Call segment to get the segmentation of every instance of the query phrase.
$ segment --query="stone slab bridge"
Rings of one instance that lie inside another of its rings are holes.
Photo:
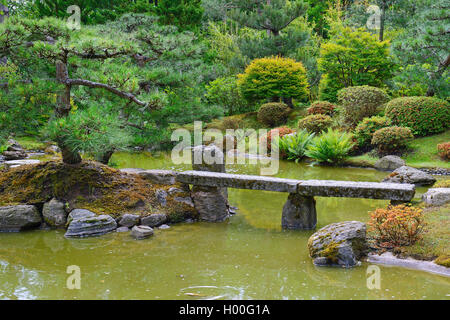
[[[230,174],[218,172],[200,171],[191,171],[179,172],[160,170],[141,170],[138,174],[147,179],[160,184],[172,184],[176,182],[193,186],[192,191],[193,202],[200,215],[200,219],[204,221],[217,222],[222,221],[228,217],[228,203],[225,188],[232,188],[278,192],[284,192],[289,194],[288,199],[282,210],[282,228],[289,229],[311,230],[315,228],[317,222],[316,201],[314,197],[341,197],[379,199],[390,200],[395,203],[410,202],[415,194],[415,185],[409,184],[340,181],[324,180],[298,180],[261,176]]]
[[[415,194],[415,186],[411,184],[317,180],[298,180],[261,176],[230,174],[225,173],[224,155],[222,151],[214,145],[208,146],[199,146],[192,148],[192,171],[179,172],[163,170],[123,169],[123,171],[136,174],[156,184],[174,185],[176,182],[187,185],[192,185],[191,196],[195,207],[199,214],[200,221],[219,222],[225,220],[229,215],[228,195],[227,188],[232,188],[269,191],[276,192],[284,192],[289,194],[287,201],[283,208],[282,215],[282,228],[287,229],[308,230],[315,229],[317,222],[316,201],[314,197],[339,197],[362,198],[391,200],[391,203],[401,203],[411,201]],[[214,163],[208,164],[207,157],[215,159]]]

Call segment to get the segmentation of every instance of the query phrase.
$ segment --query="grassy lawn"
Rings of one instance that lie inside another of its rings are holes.
[[[448,204],[444,206],[433,208],[425,208],[424,210],[425,220],[427,224],[427,230],[423,237],[423,239],[412,246],[398,248],[399,253],[416,258],[427,260],[431,260],[438,257],[438,263],[450,267],[450,205]]]
[[[46,144],[40,141],[35,137],[27,136],[23,137],[14,137],[14,141],[15,139],[24,149],[29,150],[43,150],[46,148]]]
[[[437,150],[437,144],[438,144],[450,141],[450,130],[449,130],[441,134],[416,139],[410,143],[411,148],[411,152],[402,157],[409,166],[420,168],[433,168],[437,167],[444,168],[450,168],[450,162],[442,160],[439,156]],[[379,159],[366,154],[350,158],[350,161],[357,163],[365,163],[373,165]]]

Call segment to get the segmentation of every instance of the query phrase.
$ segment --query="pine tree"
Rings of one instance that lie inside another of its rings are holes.
[[[304,15],[307,9],[307,4],[301,0],[254,0],[250,1],[242,0],[234,0],[233,5],[234,9],[230,10],[229,17],[234,20],[240,25],[254,30],[256,33],[238,38],[238,45],[241,51],[251,60],[257,58],[274,55],[287,56],[303,45],[310,35],[304,30],[290,27],[293,21],[299,17]]]
[[[449,96],[448,73],[448,68],[450,64],[450,54],[448,49],[450,46],[450,29],[448,13],[450,8],[449,2],[445,0],[421,0],[416,2],[418,9],[414,17],[408,20],[404,33],[394,44],[395,51],[399,60],[405,68],[405,72],[409,71],[415,73],[414,77],[423,75],[423,82],[428,84],[427,96],[433,96],[438,93],[441,97],[445,98]],[[406,68],[413,65],[414,67]]]
[[[302,0],[254,0],[250,1],[246,0],[235,0],[234,5],[238,8],[231,11],[231,17],[243,26],[244,26],[257,30],[264,30],[271,33],[274,36],[279,36],[281,31],[287,27],[297,18],[305,14],[307,6]]]
[[[200,25],[203,15],[203,9],[201,5],[201,0],[159,0],[155,6],[155,12],[160,18],[160,22],[166,24],[175,25],[184,30],[194,29]]]

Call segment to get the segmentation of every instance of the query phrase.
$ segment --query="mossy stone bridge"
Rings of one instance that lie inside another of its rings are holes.
[[[187,185],[192,185],[191,195],[195,208],[198,212],[201,221],[218,222],[225,220],[229,215],[228,195],[227,188],[233,188],[279,192],[285,192],[289,194],[288,199],[282,210],[282,227],[286,229],[309,230],[315,228],[317,223],[316,201],[314,197],[339,197],[362,198],[390,200],[394,203],[410,202],[415,194],[415,186],[411,184],[342,181],[320,180],[298,180],[261,176],[230,174],[225,173],[225,157],[222,151],[216,146],[199,146],[192,148],[192,167],[194,171],[179,172],[163,170],[124,169],[130,171],[154,183],[172,185],[176,182]]]
[[[315,228],[317,222],[316,201],[314,197],[341,197],[379,199],[390,200],[396,203],[409,202],[415,195],[415,185],[409,184],[342,181],[320,180],[298,180],[261,176],[230,174],[221,172],[195,171],[178,172],[162,170],[142,170],[137,173],[147,179],[160,184],[172,184],[176,182],[193,186],[191,196],[202,221],[217,222],[222,221],[228,217],[228,205],[226,188],[234,188],[289,193],[288,199],[282,210],[282,228],[289,229],[309,230]]]

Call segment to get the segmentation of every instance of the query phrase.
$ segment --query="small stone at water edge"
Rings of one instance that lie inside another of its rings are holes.
[[[153,235],[153,233],[154,233],[152,228],[147,226],[141,226],[135,226],[133,227],[131,232],[131,236],[137,240],[140,240],[145,239]]]
[[[168,229],[171,227],[169,225],[165,224],[162,225],[158,228],[164,230],[164,229]]]

